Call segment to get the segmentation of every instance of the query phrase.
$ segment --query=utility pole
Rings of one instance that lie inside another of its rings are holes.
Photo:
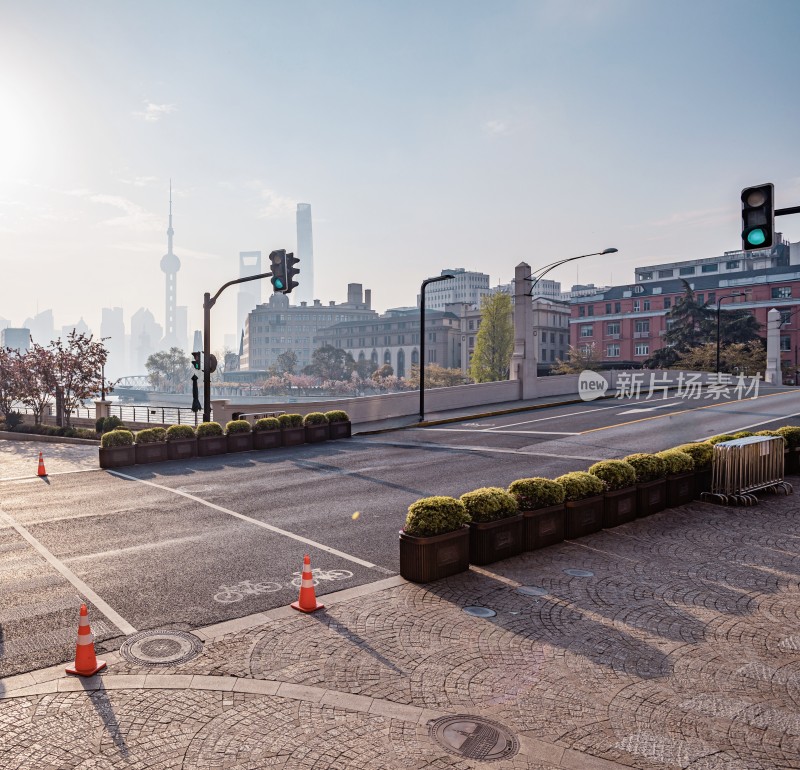
[[[420,320],[420,387],[419,400],[420,422],[424,422],[424,382],[425,360],[425,342],[426,338],[425,323],[425,291],[428,284],[435,282],[454,279],[454,276],[450,274],[445,274],[440,276],[426,279],[421,283]]]

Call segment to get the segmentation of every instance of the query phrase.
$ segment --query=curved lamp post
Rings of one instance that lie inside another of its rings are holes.
[[[105,360],[101,365],[101,401],[105,402],[105,395],[106,397],[105,388],[105,381],[104,372]],[[110,336],[100,338],[101,345],[105,341],[113,338]]]
[[[720,374],[720,315],[721,305],[723,300],[741,296],[745,296],[745,292],[737,292],[722,296],[717,299],[716,320],[716,373]]]
[[[591,256],[600,255],[604,255],[618,252],[618,248],[610,247],[600,252],[596,252],[565,259],[552,263],[541,268],[536,271],[536,275],[526,279],[532,282],[531,291],[527,296],[532,297],[536,286],[543,277],[552,270],[564,264],[580,259]]]
[[[425,291],[428,284],[435,282],[454,279],[455,276],[448,274],[426,279],[422,282],[421,287],[420,314],[420,369],[419,402],[420,422],[424,422],[424,381],[425,359],[425,341],[426,337],[425,326]]]

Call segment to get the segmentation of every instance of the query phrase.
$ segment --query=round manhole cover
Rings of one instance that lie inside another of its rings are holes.
[[[155,630],[140,632],[133,635],[126,640],[120,650],[124,658],[132,663],[148,665],[171,665],[185,662],[195,657],[203,650],[202,641],[190,633],[176,630]]]
[[[485,607],[477,606],[468,606],[463,608],[463,610],[466,614],[477,617],[487,618],[496,616],[496,611]]]
[[[464,758],[485,761],[494,761],[508,758],[517,754],[519,750],[519,741],[506,727],[496,722],[470,715],[457,715],[440,718],[429,723],[429,734],[436,743],[448,752]]]
[[[568,569],[564,569],[563,572],[571,576],[578,577],[590,577],[594,576],[594,572],[590,570],[581,569],[575,568],[570,568]]]
[[[537,597],[547,595],[549,592],[544,588],[536,586],[522,586],[517,589],[517,593],[527,596],[533,596]]]

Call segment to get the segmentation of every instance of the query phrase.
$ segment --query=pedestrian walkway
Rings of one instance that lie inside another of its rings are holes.
[[[39,452],[42,452],[46,470],[49,475],[60,473],[99,469],[97,445],[87,445],[7,439],[0,439],[0,481],[12,479],[33,478],[37,476]]]
[[[0,768],[267,768],[338,770],[513,768],[752,770],[800,767],[800,543],[796,497],[767,497],[755,508],[727,508],[695,503],[574,541],[527,554],[428,585],[409,584],[398,577],[321,597],[327,609],[308,615],[282,608],[189,633],[173,630],[102,655],[108,672],[88,679],[67,678],[61,666],[0,680]]]

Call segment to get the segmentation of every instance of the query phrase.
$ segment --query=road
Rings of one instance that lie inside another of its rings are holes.
[[[0,483],[0,677],[68,660],[74,652],[79,596],[87,597],[99,649],[118,647],[124,637],[137,630],[168,627],[188,630],[288,604],[297,598],[296,578],[306,551],[321,574],[317,595],[381,579],[398,571],[397,535],[410,502],[430,494],[457,495],[484,485],[506,486],[517,478],[535,475],[550,477],[635,451],[655,451],[722,432],[800,423],[800,393],[787,390],[740,402],[689,401],[673,398],[644,402],[605,400],[354,438],[347,441],[125,469],[119,472],[88,472]]]

